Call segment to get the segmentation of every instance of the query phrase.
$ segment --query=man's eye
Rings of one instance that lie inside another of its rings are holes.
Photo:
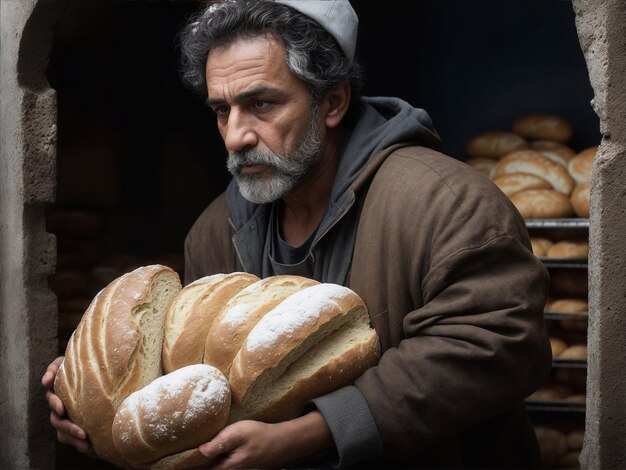
[[[217,106],[213,108],[214,112],[218,115],[224,115],[228,114],[229,110],[228,106]]]
[[[257,110],[264,110],[268,109],[271,105],[271,103],[267,101],[260,100],[256,100],[255,102],[254,100],[254,108]]]

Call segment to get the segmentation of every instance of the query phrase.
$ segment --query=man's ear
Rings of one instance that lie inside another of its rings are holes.
[[[333,128],[339,126],[347,111],[350,103],[351,93],[351,85],[346,81],[342,81],[329,90],[324,97],[322,101],[321,111],[327,128]]]

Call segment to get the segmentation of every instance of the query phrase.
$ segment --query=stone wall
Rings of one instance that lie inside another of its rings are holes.
[[[580,43],[587,63],[594,94],[593,106],[600,119],[603,138],[594,166],[591,194],[589,281],[590,320],[588,338],[589,349],[587,387],[587,406],[585,443],[581,459],[582,467],[588,469],[626,469],[626,447],[623,440],[626,435],[626,314],[626,37],[626,3],[622,0],[573,0]]]
[[[48,423],[48,412],[40,382],[43,371],[56,352],[57,323],[55,298],[47,286],[47,278],[55,269],[56,252],[54,238],[45,232],[44,216],[45,204],[54,201],[56,180],[55,176],[56,102],[54,93],[45,84],[45,69],[52,39],[52,23],[60,2],[48,2],[38,6],[36,0],[0,1],[1,36],[0,41],[0,119],[2,124],[0,134],[0,309],[0,418],[3,436],[0,440],[0,468],[15,469],[54,468],[54,435]]]

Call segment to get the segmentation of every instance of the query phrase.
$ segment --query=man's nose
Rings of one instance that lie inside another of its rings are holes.
[[[236,152],[246,147],[253,147],[257,145],[258,138],[251,121],[247,114],[235,109],[231,109],[225,131],[224,138],[226,149],[230,152]]]

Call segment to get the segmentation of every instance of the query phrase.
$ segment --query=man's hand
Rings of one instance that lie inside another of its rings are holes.
[[[213,460],[210,468],[214,469],[271,468],[278,468],[312,455],[320,451],[334,447],[332,436],[321,414],[315,411],[296,419],[274,424],[269,424],[250,420],[240,421],[226,427],[221,431],[210,441],[198,447],[201,453]]]
[[[65,408],[60,398],[54,394],[53,389],[55,378],[59,368],[64,358],[59,356],[50,364],[42,378],[42,386],[47,389],[46,398],[51,411],[50,418],[50,422],[57,432],[57,438],[59,442],[73,446],[80,452],[92,455],[93,451],[85,433],[80,427],[65,418]]]

